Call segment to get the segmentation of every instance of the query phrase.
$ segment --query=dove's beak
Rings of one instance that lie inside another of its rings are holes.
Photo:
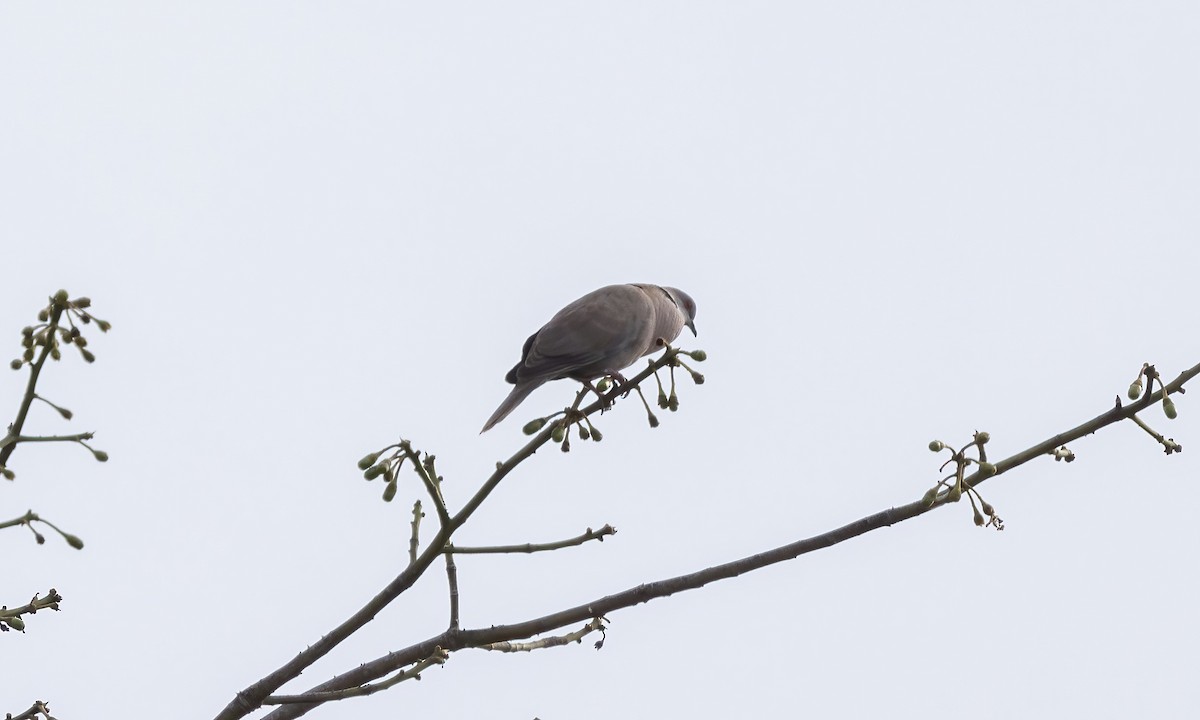
[[[693,320],[688,320],[684,325],[691,330],[694,336],[697,336],[697,332]]]

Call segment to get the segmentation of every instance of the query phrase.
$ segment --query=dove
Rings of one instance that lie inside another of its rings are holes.
[[[526,339],[520,360],[507,374],[505,380],[516,385],[484,425],[481,434],[503,420],[534,390],[549,381],[570,378],[586,383],[603,376],[615,376],[638,359],[659,349],[659,340],[669,344],[687,326],[695,336],[696,304],[688,294],[675,288],[648,284],[623,284],[602,287],[567,305],[539,330]]]

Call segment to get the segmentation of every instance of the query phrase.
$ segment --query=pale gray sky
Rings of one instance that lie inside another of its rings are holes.
[[[92,429],[113,460],[101,466],[75,447],[21,447],[11,461],[19,479],[0,488],[3,519],[32,508],[85,538],[83,553],[15,531],[0,532],[0,602],[14,604],[53,585],[67,597],[61,613],[31,618],[28,634],[0,636],[0,712],[46,698],[58,717],[208,717],[356,609],[402,567],[415,480],[409,476],[392,506],[354,470],[359,456],[402,435],[438,456],[451,504],[461,504],[496,462],[520,446],[522,421],[569,402],[567,382],[540,388],[511,419],[481,438],[477,430],[509,388],[502,380],[529,334],[566,302],[605,283],[639,281],[676,285],[696,297],[706,385],[681,387],[682,408],[652,432],[633,400],[602,418],[605,442],[540,453],[508,479],[458,540],[473,544],[554,540],[612,522],[616,538],[546,556],[460,559],[465,626],[512,622],[794,540],[919,497],[938,477],[929,439],[962,442],[983,428],[1002,457],[1104,411],[1148,360],[1170,377],[1200,360],[1195,324],[1200,135],[1200,9],[1193,3],[999,3],[202,3],[4,3],[0,8],[0,244],[3,254],[0,348],[15,356],[21,328],[58,286],[92,297],[115,331],[91,344],[100,360],[50,367],[42,392],[77,412],[69,425],[41,411],[30,429],[48,433]],[[516,656],[463,651],[419,682],[326,708],[311,717],[565,718],[662,717],[1180,717],[1195,710],[1199,409],[1187,395],[1173,424],[1154,411],[1146,419],[1188,448],[1171,458],[1131,424],[1075,444],[1076,463],[1036,462],[983,488],[1009,525],[1004,533],[976,530],[967,507],[953,507],[753,575],[614,614],[604,650],[585,645]],[[289,689],[295,691],[441,630],[446,616],[442,573],[436,573]],[[13,413],[24,381],[13,372],[0,385],[0,411]]]

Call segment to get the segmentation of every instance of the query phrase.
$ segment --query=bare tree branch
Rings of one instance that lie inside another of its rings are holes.
[[[498,464],[496,469],[459,511],[440,527],[425,549],[382,590],[351,616],[276,670],[236,694],[233,700],[216,716],[217,720],[233,720],[244,717],[262,705],[265,698],[294,678],[366,624],[421,577],[433,561],[442,555],[453,533],[468,520],[510,472],[548,442],[556,432],[561,432],[568,418],[547,425],[509,459]],[[680,351],[669,347],[663,355],[626,383],[609,391],[582,410],[570,409],[572,424],[577,417],[585,418],[610,406],[617,397],[646,379],[658,369],[673,363]],[[427,652],[409,663],[431,656],[434,647],[430,646]],[[288,706],[296,708],[311,708],[312,704]],[[592,439],[598,439],[598,434],[592,434]]]
[[[362,685],[419,660],[439,648],[448,652],[512,642],[555,630],[655,599],[702,587],[712,582],[738,576],[846,541],[852,538],[917,517],[950,502],[951,493],[944,492],[901,506],[886,509],[830,531],[730,562],[683,575],[641,585],[551,614],[507,625],[497,625],[482,629],[451,630],[363,664],[314,687],[311,692],[328,692]],[[1113,408],[1069,430],[1049,438],[990,466],[987,472],[976,471],[962,479],[965,487],[974,488],[986,480],[1014,469],[1042,455],[1054,455],[1063,446],[1125,419],[1172,394],[1185,392],[1183,385],[1200,373],[1200,364],[1180,374],[1174,381],[1124,407],[1119,396]],[[270,720],[300,717],[318,705],[298,704],[277,709],[266,716]]]

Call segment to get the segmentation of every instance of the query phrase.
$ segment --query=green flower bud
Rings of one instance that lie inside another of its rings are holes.
[[[602,433],[597,429],[593,427],[591,431],[591,439],[596,442],[600,442],[603,438]]]
[[[997,473],[997,469],[994,464],[987,462],[982,462],[977,464],[979,472],[984,478],[993,476]]]
[[[77,536],[68,533],[64,533],[63,536],[67,543],[73,548],[79,550],[83,549],[84,545],[83,541]]]
[[[648,418],[649,424],[651,428],[655,428],[659,426],[659,421],[657,417],[653,413],[649,413]]]
[[[562,424],[560,423],[553,428],[551,437],[554,443],[562,443],[565,438],[565,430]]]
[[[955,486],[951,487],[946,496],[948,502],[957,502],[961,500],[962,492],[961,487],[956,484]]]
[[[25,326],[21,332],[23,338],[31,338],[34,332],[34,328],[31,326]]]
[[[1176,407],[1170,397],[1164,395],[1163,400],[1163,409],[1165,414],[1168,419],[1176,419],[1177,415]]]
[[[109,458],[107,452],[100,450],[92,450],[93,454],[96,460],[100,462],[107,462]]]
[[[660,408],[665,409],[669,407],[669,402],[664,390],[660,390],[657,399],[657,403]]]
[[[4,478],[11,481],[15,479],[15,472],[8,468],[0,465],[0,474],[2,474]]]
[[[53,360],[57,361],[61,359],[61,352],[56,343],[50,347],[50,355]]]
[[[934,440],[929,443],[928,448],[933,452],[939,452],[945,448],[945,444],[939,440]]]
[[[74,335],[74,341],[77,346],[82,348],[87,346],[88,342],[84,336],[78,335]]]
[[[360,470],[365,471],[373,465],[374,465],[382,453],[380,452],[374,452],[365,456],[358,461],[357,466]]]
[[[23,632],[25,628],[25,621],[19,616],[11,616],[0,619],[3,622],[11,627],[12,629]]]
[[[976,526],[982,527],[985,522],[983,515],[976,509],[974,512],[974,522]]]
[[[933,505],[938,491],[938,487],[932,487],[922,496],[922,504],[928,507]]]
[[[80,350],[82,356],[85,361],[89,363],[93,363],[95,361],[95,357],[93,353],[86,349],[81,347]]]
[[[994,507],[989,503],[985,501],[981,501],[981,504],[983,513],[990,517],[994,517],[995,513]]]
[[[24,352],[21,359],[25,362],[30,362],[33,360],[34,352],[32,348],[27,348]]]
[[[668,400],[667,408],[672,412],[678,411],[679,403],[678,398],[673,391]]]
[[[63,289],[61,289],[55,293],[52,299],[57,304],[63,304],[67,302],[68,298],[68,293]]]
[[[391,502],[396,495],[398,484],[397,482],[392,482],[385,485],[382,497],[385,502]]]
[[[10,361],[10,367],[14,370],[19,370],[23,367],[24,363],[21,359],[17,358]]]
[[[539,431],[546,423],[546,418],[539,418],[529,422],[523,426],[522,431],[525,435],[532,435]]]
[[[1131,384],[1128,390],[1127,395],[1130,400],[1136,400],[1140,397],[1143,387],[1140,377],[1139,379]]]
[[[582,425],[578,425],[579,438],[586,441],[590,439],[590,434],[587,428]]]
[[[570,435],[564,432],[563,440],[560,446],[561,451],[565,453],[570,451]]]
[[[365,471],[363,475],[366,480],[373,480],[383,474],[386,469],[386,461],[372,466]]]
[[[699,362],[703,362],[707,359],[707,355],[705,351],[701,350],[695,350],[688,353],[687,354],[693,359]]]
[[[71,302],[72,305],[77,308],[83,309],[91,306],[91,302],[90,298],[86,297],[81,297],[73,300]]]
[[[107,332],[112,326],[110,322],[103,320],[97,319],[96,321],[99,328],[102,332]]]
[[[691,377],[693,381],[697,385],[704,384],[705,380],[705,376],[699,372],[691,371]]]
[[[979,431],[974,434],[974,440],[977,445],[982,445],[987,443],[990,439],[990,434],[985,431]]]
[[[48,321],[49,317],[49,311],[45,309],[41,309],[38,314],[37,317],[40,322],[44,322]]]

